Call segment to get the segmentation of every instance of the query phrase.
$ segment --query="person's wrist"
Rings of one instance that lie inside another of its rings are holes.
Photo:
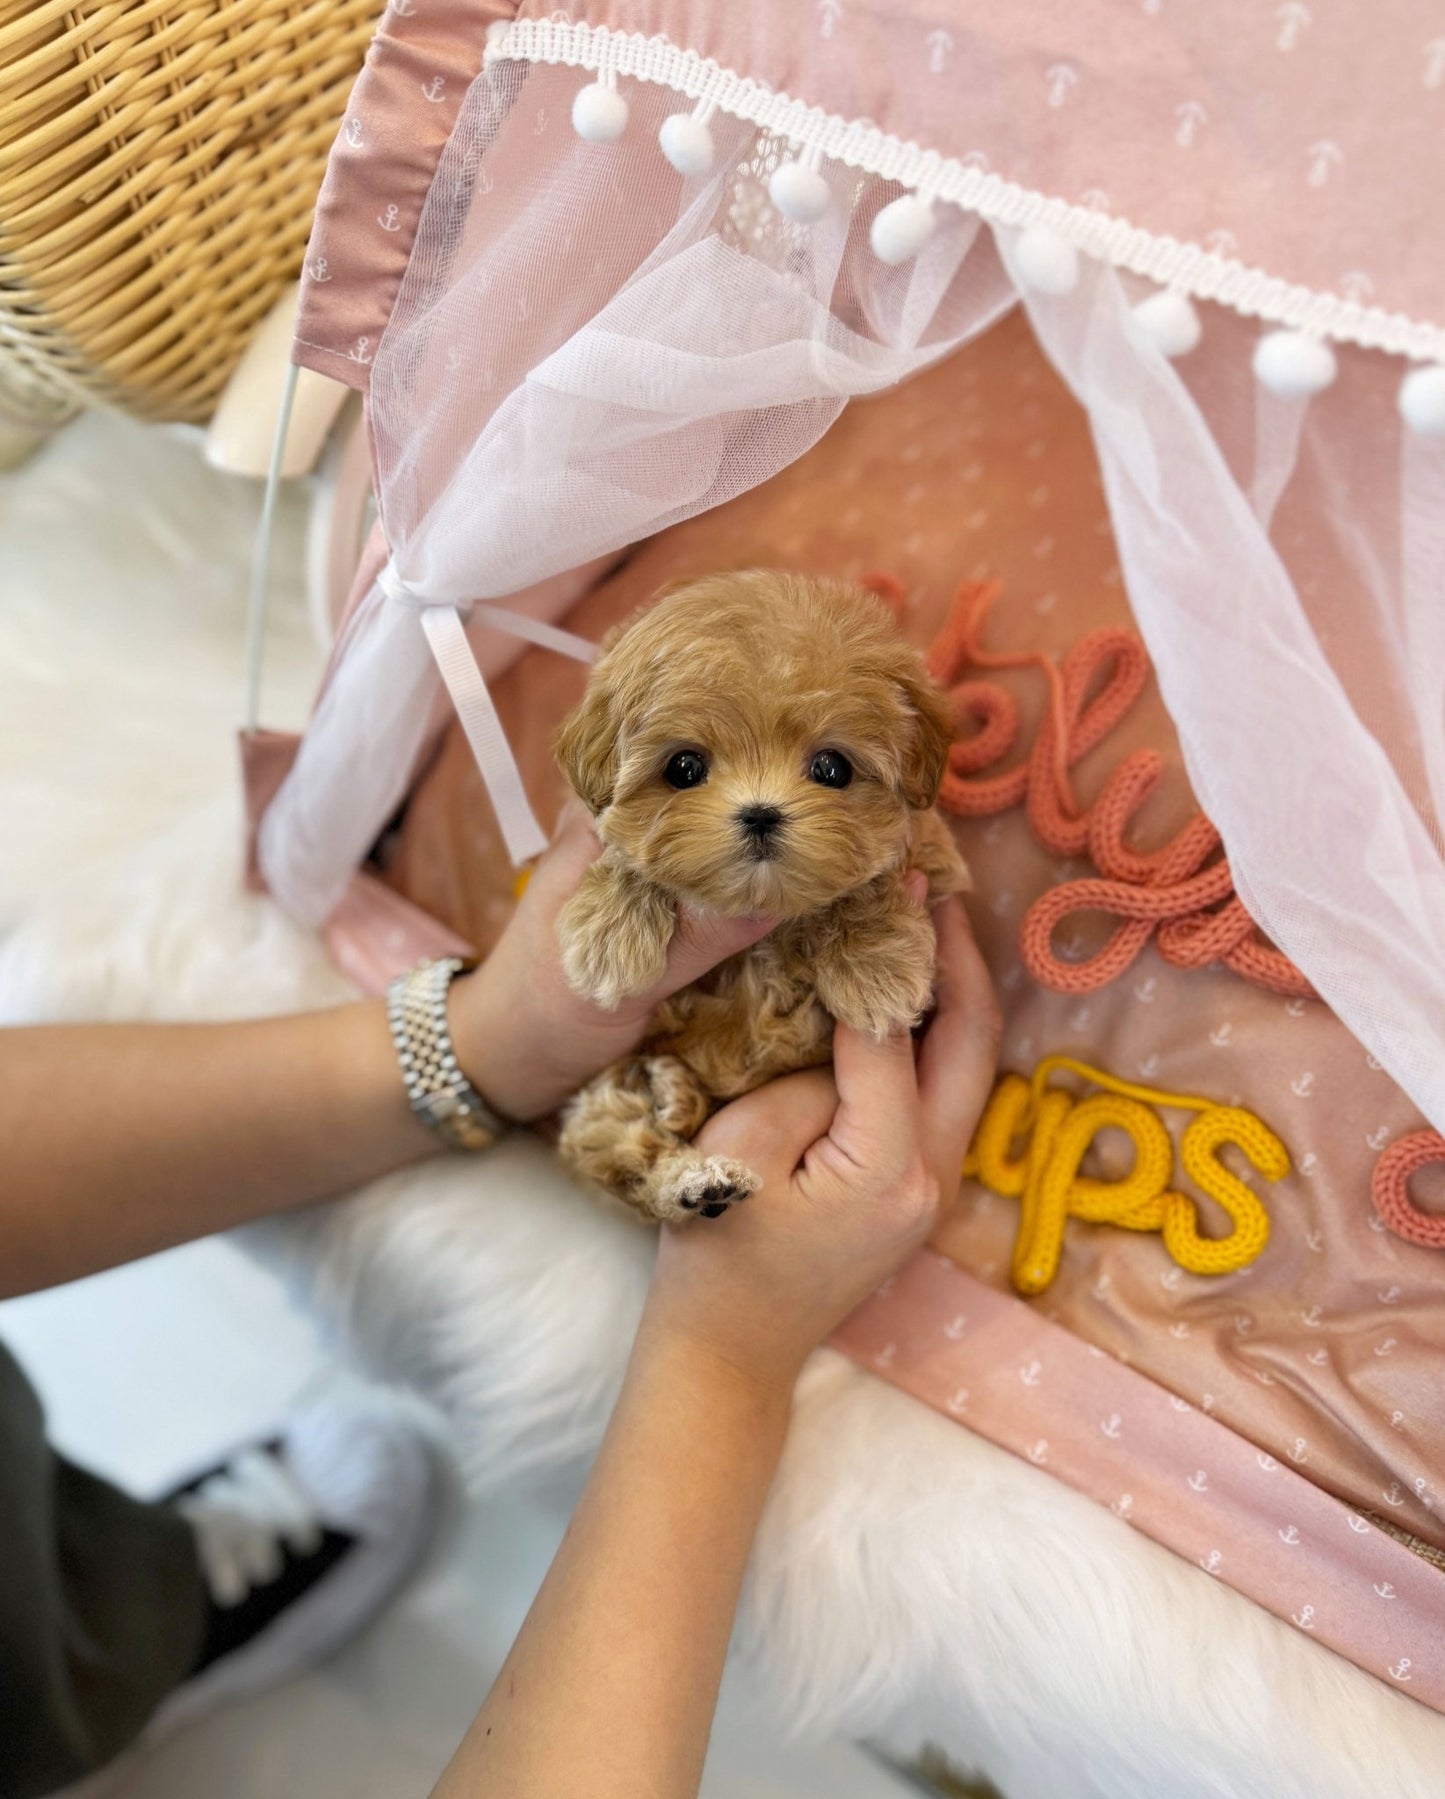
[[[698,1382],[718,1384],[754,1395],[761,1404],[789,1409],[795,1383],[814,1344],[784,1330],[751,1328],[735,1317],[716,1329],[692,1307],[676,1306],[670,1294],[655,1287],[646,1305],[636,1340],[636,1353],[648,1359],[678,1359],[694,1370]]]
[[[517,1122],[532,1122],[553,1112],[596,1073],[623,1054],[644,1030],[651,1008],[642,1000],[606,1014],[568,993],[549,993],[547,978],[561,982],[560,970],[536,972],[542,988],[508,972],[497,953],[452,984],[451,1031],[459,1064],[475,1088],[498,1110]]]
[[[502,992],[494,964],[487,961],[453,981],[449,1002],[449,1027],[454,1051],[463,1074],[484,1100],[508,1121],[528,1123],[555,1109],[561,1098],[555,1096],[556,1082],[537,1061],[521,1009],[523,1004]]]

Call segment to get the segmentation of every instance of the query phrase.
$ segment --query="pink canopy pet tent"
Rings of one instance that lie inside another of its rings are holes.
[[[321,200],[297,334],[297,358],[368,392],[390,568],[358,605],[307,746],[261,834],[270,887],[298,916],[324,918],[405,787],[437,682],[422,620],[428,612],[518,594],[748,488],[806,449],[852,396],[877,391],[945,355],[1021,299],[1046,350],[1090,414],[1132,599],[1203,805],[1222,830],[1249,910],[1436,1122],[1445,1124],[1445,1079],[1433,1032],[1445,995],[1438,626],[1445,331],[1431,320],[1441,283],[1429,177],[1442,163],[1429,6],[1399,8],[1386,32],[1350,24],[1350,8],[1259,25],[1250,7],[1198,9],[1182,24],[1145,5],[1126,19],[1099,5],[1013,8],[1007,25],[986,24],[965,6],[530,8],[410,8],[390,19],[354,97]],[[1205,299],[1270,325],[1249,366],[1237,333],[1213,328],[1178,362]],[[657,134],[682,109],[708,152],[684,175],[669,162]]]
[[[1149,1308],[1119,1300],[1128,1260],[1064,1295],[1054,1324],[979,1278],[988,1227],[965,1223],[947,1261],[926,1257],[850,1328],[850,1352],[937,1406],[1057,1472],[1401,1689],[1445,1710],[1445,1536],[1430,1468],[1445,1422],[1422,1383],[1439,1255],[1366,1230],[1372,1158],[1425,1124],[1445,1129],[1445,861],[1445,624],[1445,328],[1439,317],[1445,247],[1430,218],[1442,165],[1445,56],[1430,6],[1411,0],[1372,20],[1345,5],[1015,6],[840,0],[754,7],[615,0],[559,8],[402,3],[391,8],[350,106],[319,203],[294,356],[366,394],[384,543],[365,562],[312,723],[299,748],[252,740],[261,876],[297,918],[375,926],[355,876],[435,747],[454,693],[515,861],[544,840],[484,677],[500,691],[523,637],[585,654],[549,628],[629,550],[756,490],[822,440],[847,405],[938,367],[1017,309],[1087,421],[1132,619],[1143,637],[1194,794],[1223,839],[1235,892],[1332,1013],[1300,997],[1380,1080],[1388,1121],[1301,1154],[1294,1252],[1321,1235],[1332,1283],[1296,1312],[1363,1331],[1366,1294],[1400,1290],[1339,1394],[1261,1362],[1262,1387],[1286,1386],[1308,1428],[1194,1388],[1199,1367],[1149,1360]],[[1226,1046],[1245,1013],[1179,999],[1172,1016]],[[1041,1050],[1065,1029],[1039,994],[1004,995]],[[1285,1001],[1257,996],[1249,1012],[1263,1059],[1280,1054]],[[1136,1022],[1109,1038],[1148,1067],[1155,1044]],[[1304,1291],[1300,1264],[1280,1263],[1273,1286],[1282,1307]],[[1292,1458],[1333,1410],[1339,1442]],[[393,904],[382,922],[410,950],[415,919]],[[988,898],[989,844],[974,839],[968,851]],[[1416,1354],[1406,1396],[1383,1376]]]

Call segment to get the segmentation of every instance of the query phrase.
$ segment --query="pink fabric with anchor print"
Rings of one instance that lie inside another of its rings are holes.
[[[1035,1310],[987,1287],[938,1254],[924,1253],[852,1316],[831,1342],[855,1362],[1103,1503],[1127,1522],[1390,1684],[1445,1713],[1445,1575],[1299,1473],[1137,1372],[1042,1318]]]
[[[318,199],[304,266],[293,352],[295,362],[365,392],[375,352],[411,253],[417,221],[439,157],[469,84],[480,69],[489,24],[516,11],[510,0],[390,0],[351,95]]]

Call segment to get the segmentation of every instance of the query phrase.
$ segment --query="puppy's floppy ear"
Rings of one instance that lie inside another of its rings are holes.
[[[610,803],[618,766],[617,726],[612,699],[612,683],[601,669],[595,670],[581,702],[562,724],[555,743],[555,754],[571,785],[595,817]]]
[[[910,654],[907,665],[898,676],[911,717],[911,730],[903,747],[901,785],[909,806],[923,811],[935,804],[953,737],[952,711],[945,696],[929,678],[918,656]]]
[[[564,721],[554,745],[555,755],[574,789],[595,817],[610,804],[620,762],[622,691],[628,686],[628,674],[612,654],[620,640],[645,617],[648,608],[641,608],[609,629],[599,641],[600,658],[593,668],[585,694],[575,711]]]

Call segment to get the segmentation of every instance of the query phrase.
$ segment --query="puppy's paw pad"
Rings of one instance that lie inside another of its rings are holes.
[[[749,1196],[760,1184],[757,1176],[743,1164],[726,1158],[709,1157],[680,1171],[671,1183],[669,1197],[682,1213],[715,1217]]]

